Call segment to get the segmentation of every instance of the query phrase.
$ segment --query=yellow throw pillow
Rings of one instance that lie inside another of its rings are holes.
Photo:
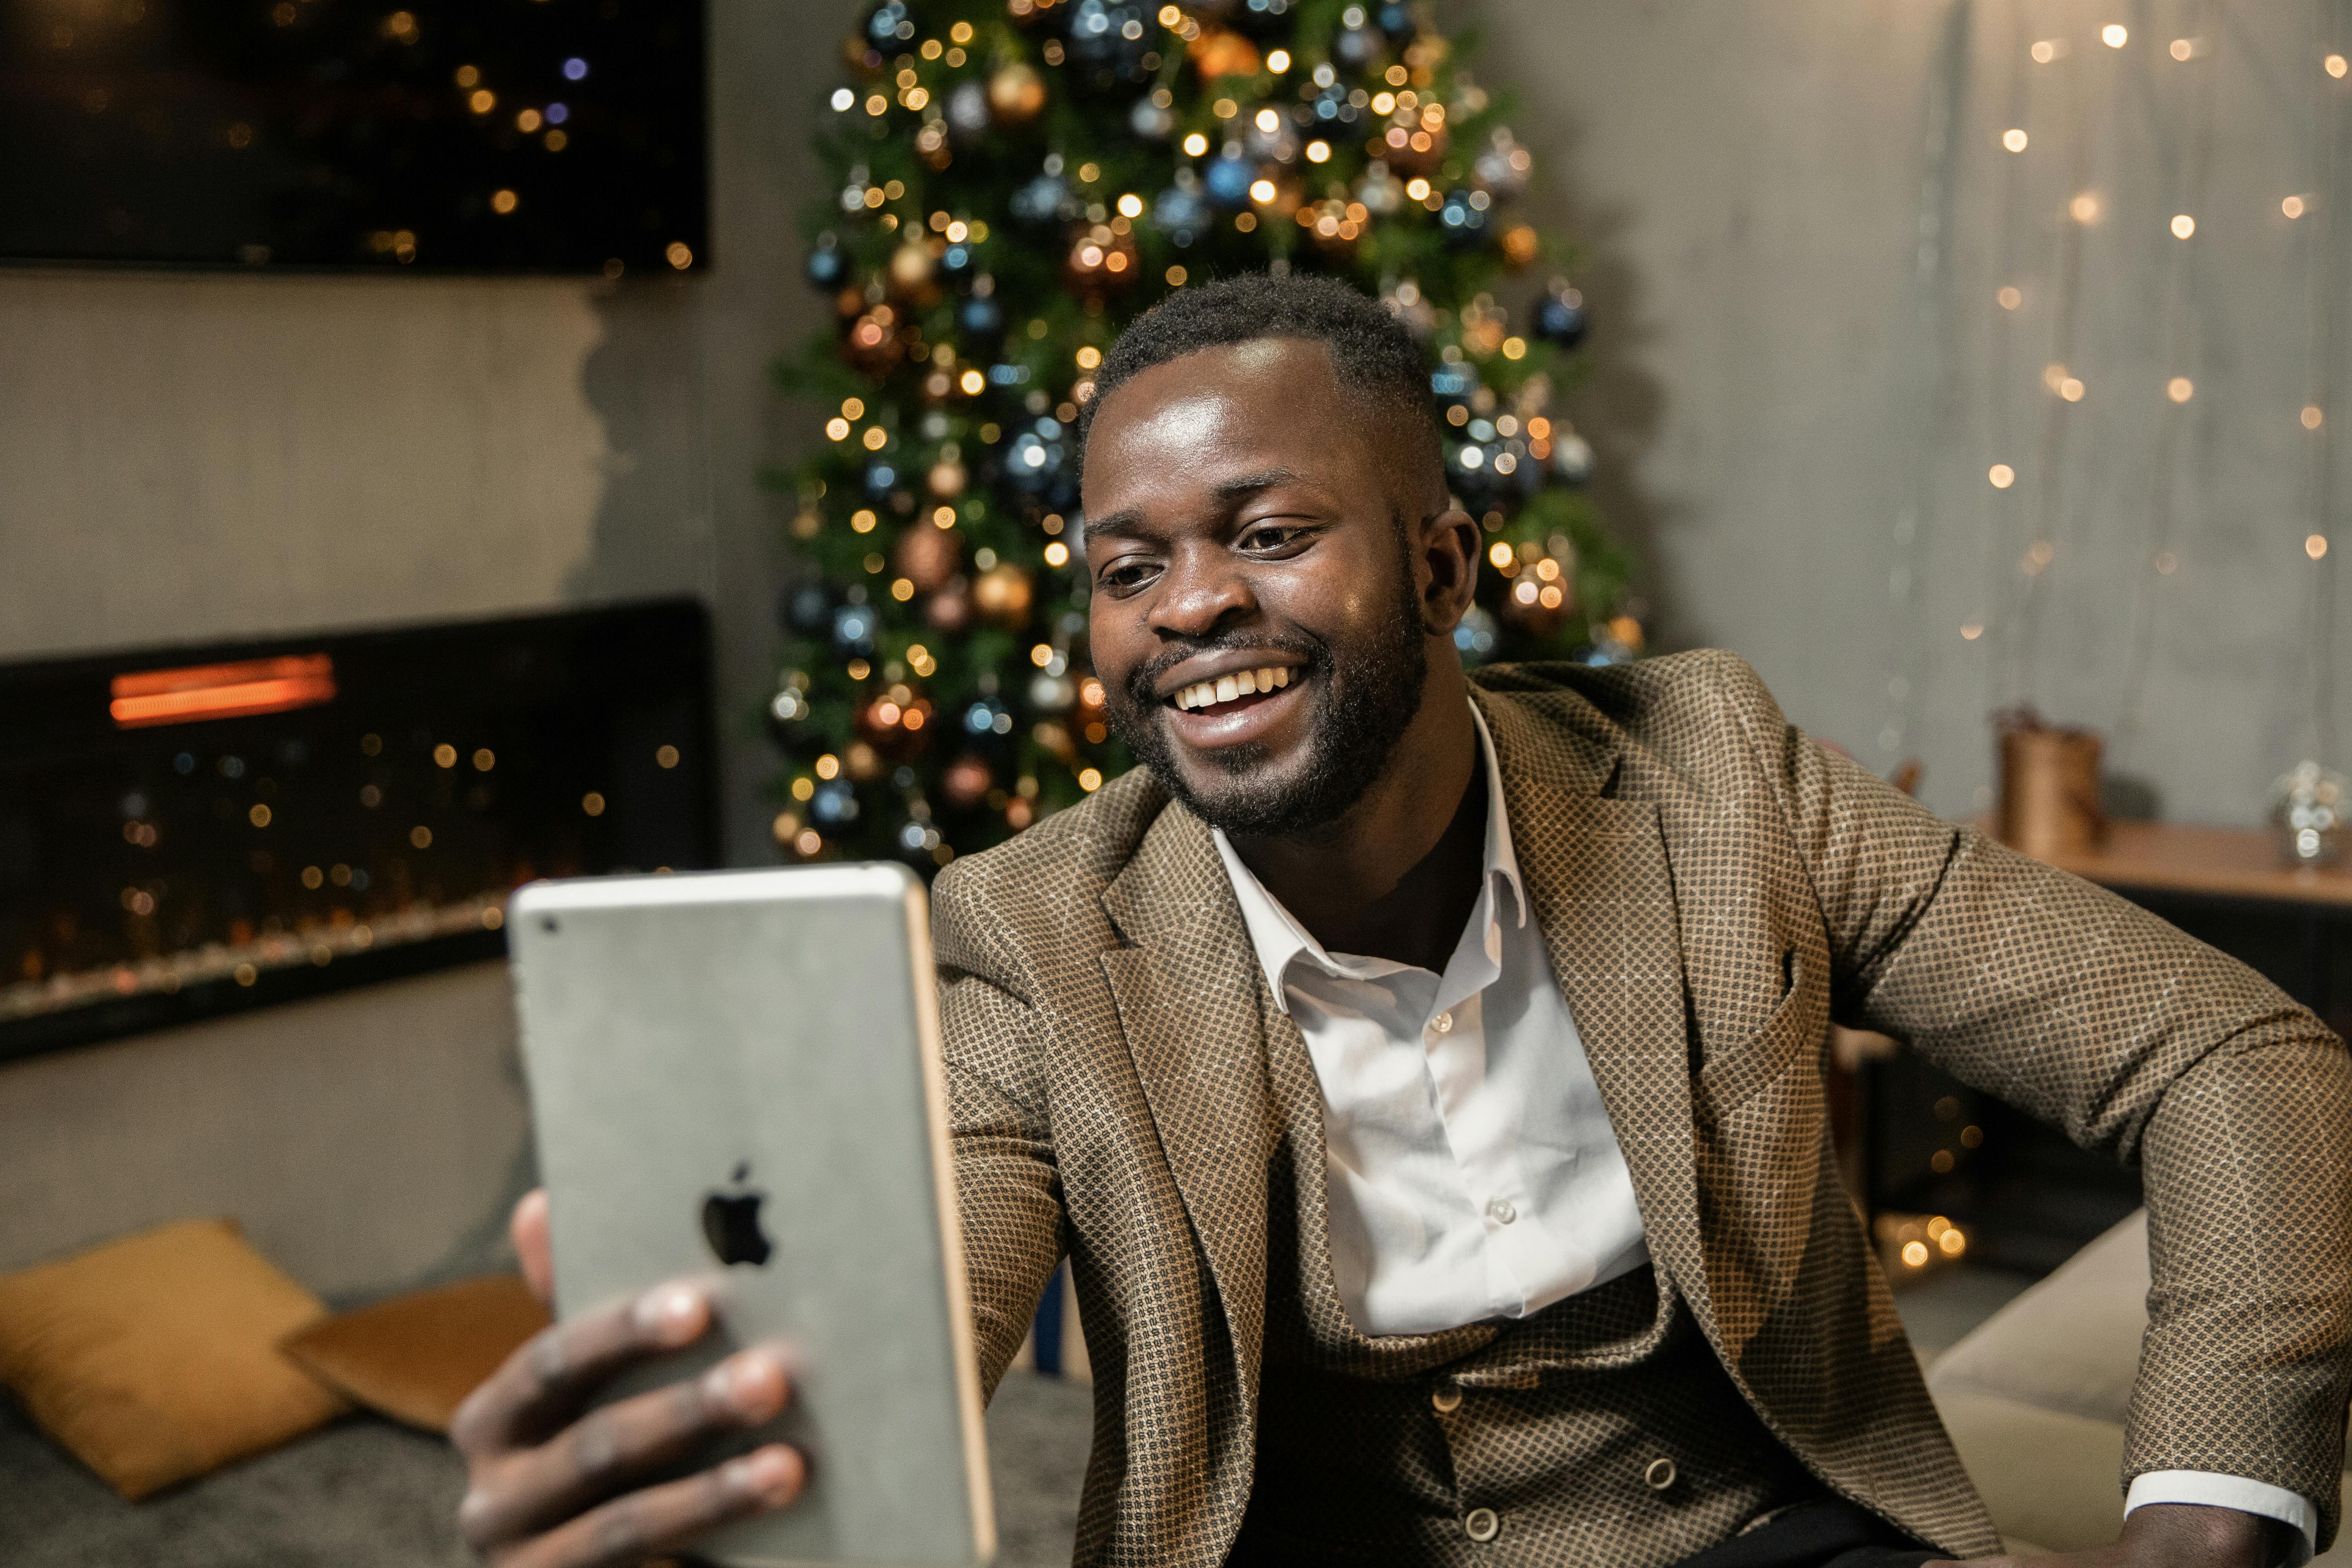
[[[547,1312],[517,1275],[491,1275],[395,1298],[301,1328],[280,1342],[283,1352],[322,1382],[380,1414],[430,1431],[446,1433],[457,1406],[516,1349],[551,1321]]]
[[[232,1220],[199,1220],[170,1225],[0,1279],[0,1376],[47,1433],[131,1500],[301,1435],[342,1412],[344,1403],[277,1352],[282,1336],[324,1315],[323,1304],[250,1247]]]

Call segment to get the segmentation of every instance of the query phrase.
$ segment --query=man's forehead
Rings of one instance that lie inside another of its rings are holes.
[[[1251,460],[1282,460],[1296,468],[1318,467],[1314,453],[1336,458],[1332,443],[1355,430],[1359,412],[1338,386],[1325,345],[1313,340],[1266,338],[1199,351],[1139,373],[1115,391],[1098,413],[1088,443],[1088,469],[1097,475],[1125,456],[1159,463],[1174,451],[1191,461],[1214,455]]]

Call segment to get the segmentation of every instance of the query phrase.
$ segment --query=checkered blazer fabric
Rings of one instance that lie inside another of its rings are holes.
[[[2291,1489],[2322,1508],[2321,1548],[2334,1537],[2352,1352],[2352,1060],[2323,1025],[2253,973],[2121,900],[1941,819],[1788,724],[1751,670],[1731,655],[1705,651],[1618,667],[1488,666],[1472,682],[1494,739],[1524,881],[1632,1175],[1654,1266],[1759,1420],[1828,1488],[1956,1556],[1996,1551],[1997,1538],[1941,1427],[1830,1149],[1821,1047],[1830,1019],[1895,1035],[1943,1068],[2145,1172],[2155,1281],[2122,1478],[2164,1468],[2216,1470]],[[1271,1074],[1297,1071],[1207,827],[1139,769],[1003,846],[949,866],[933,891],[958,1188],[985,1385],[993,1390],[1057,1259],[1069,1257],[1096,1382],[1096,1431],[1075,1552],[1077,1564],[1221,1563],[1248,1507],[1267,1352],[1270,1179],[1297,1120],[1282,1116]],[[1490,1329],[1371,1344],[1381,1364],[1419,1366],[1480,1349]]]

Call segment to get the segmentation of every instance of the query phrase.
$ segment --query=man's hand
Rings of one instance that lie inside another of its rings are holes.
[[[2284,1523],[2231,1509],[2183,1504],[2151,1504],[2137,1509],[2126,1517],[2120,1538],[2110,1545],[2079,1552],[2023,1559],[2011,1557],[1969,1560],[1986,1568],[2271,1568],[2287,1562],[2295,1532]],[[1958,1568],[1949,1562],[1930,1563],[1926,1568]]]
[[[789,1394],[785,1357],[776,1346],[754,1346],[715,1364],[700,1376],[581,1415],[600,1388],[625,1368],[698,1340],[712,1323],[710,1302],[700,1287],[677,1281],[599,1313],[552,1326],[521,1347],[458,1408],[451,1436],[468,1464],[469,1488],[458,1512],[464,1536],[497,1568],[624,1568],[674,1551],[718,1525],[789,1505],[806,1478],[804,1458],[789,1445],[771,1444],[683,1479],[639,1484],[710,1436],[760,1426],[782,1411]],[[552,1300],[546,1194],[541,1189],[518,1204],[511,1228],[526,1278],[543,1302]]]

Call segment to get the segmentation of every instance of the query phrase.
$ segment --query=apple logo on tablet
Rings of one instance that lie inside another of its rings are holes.
[[[766,1194],[745,1186],[750,1166],[746,1161],[736,1165],[730,1183],[732,1190],[715,1190],[706,1196],[701,1214],[703,1232],[712,1252],[724,1265],[765,1265],[772,1248],[761,1223],[759,1211]]]

